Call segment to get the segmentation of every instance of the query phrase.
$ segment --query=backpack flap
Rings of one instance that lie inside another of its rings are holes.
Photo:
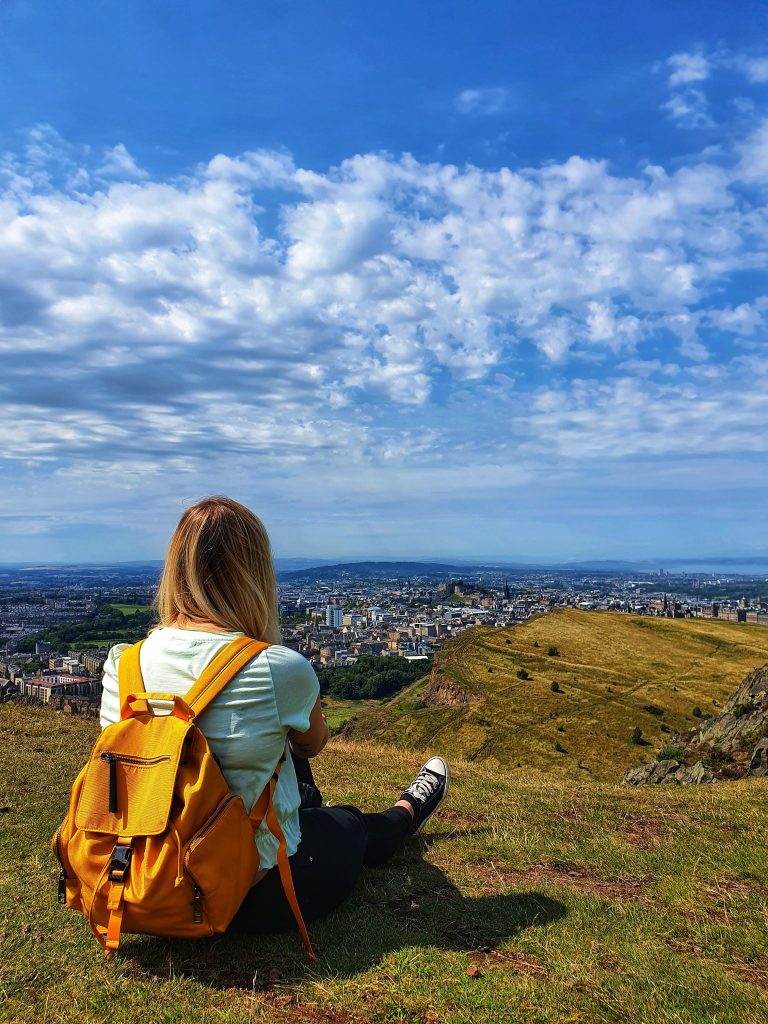
[[[141,836],[160,835],[168,826],[176,775],[188,739],[192,739],[193,725],[173,715],[160,717],[141,715],[111,725],[102,732],[92,752],[76,809],[75,822],[77,828],[117,836]]]

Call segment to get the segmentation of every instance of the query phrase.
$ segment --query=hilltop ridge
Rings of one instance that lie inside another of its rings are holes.
[[[675,734],[684,733],[723,705],[748,671],[768,660],[768,629],[708,620],[657,618],[557,609],[511,629],[476,627],[447,642],[436,655],[431,677],[407,689],[383,707],[364,712],[346,726],[347,735],[435,753],[448,740],[451,750],[474,761],[489,760],[512,772],[532,770],[618,781],[627,769],[644,762]]]

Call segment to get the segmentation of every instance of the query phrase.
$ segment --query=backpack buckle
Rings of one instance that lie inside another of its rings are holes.
[[[122,883],[126,882],[132,854],[132,849],[130,844],[124,845],[117,843],[113,852],[108,877],[109,881],[115,883]]]

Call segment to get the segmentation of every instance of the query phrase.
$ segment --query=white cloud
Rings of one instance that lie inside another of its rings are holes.
[[[494,88],[475,88],[463,90],[455,97],[454,102],[455,109],[461,114],[490,115],[500,113],[507,109],[510,98],[509,90],[504,88],[496,87]]]
[[[114,178],[122,180],[143,180],[149,177],[148,173],[137,165],[136,161],[128,151],[124,144],[120,143],[105,152],[103,162],[96,170],[96,174],[103,177]]]
[[[549,451],[564,463],[594,458],[762,450],[759,432],[740,433],[736,407],[753,423],[764,422],[763,375],[736,361],[765,341],[765,300],[730,303],[722,296],[734,274],[766,266],[768,234],[761,205],[743,185],[762,182],[768,174],[764,125],[727,152],[690,158],[671,170],[650,164],[637,174],[616,173],[605,161],[576,157],[539,167],[488,170],[379,154],[358,155],[325,172],[299,168],[285,151],[216,156],[179,179],[152,181],[119,145],[111,149],[114,180],[106,180],[102,159],[39,126],[20,155],[2,157],[0,204],[0,457],[18,473],[3,499],[19,507],[42,498],[23,473],[54,473],[57,486],[71,466],[75,485],[129,467],[126,476],[170,505],[199,479],[264,481],[275,493],[293,474],[341,502],[347,485],[395,503],[402,498],[407,463],[411,485],[445,479],[458,468],[490,489],[494,473],[517,483],[534,475]],[[722,373],[714,337],[727,336],[736,354]],[[531,379],[551,381],[531,398]]]
[[[748,80],[754,83],[763,83],[768,82],[768,57],[745,59],[743,63],[743,69]]]
[[[682,91],[673,93],[669,100],[662,105],[662,109],[666,111],[672,119],[682,127],[695,129],[712,127],[715,123],[709,112],[709,104],[706,96],[702,90],[688,88]]]
[[[764,422],[768,414],[768,362],[744,358],[726,369],[713,368],[697,382],[693,379],[654,382],[649,378],[625,377],[605,382],[578,380],[567,390],[541,389],[535,397],[531,423],[535,439],[526,444],[530,453],[540,450],[572,460],[608,458],[619,460],[638,456],[709,455],[720,453],[768,454],[768,433],[751,427]]]
[[[740,180],[751,183],[768,183],[768,118],[764,118],[754,129],[751,133],[738,147],[741,158],[738,170]]]
[[[673,54],[661,65],[656,66],[657,71],[662,68],[669,72],[667,82],[670,92],[669,100],[662,104],[662,109],[681,127],[692,129],[713,128],[715,124],[708,97],[701,85],[723,70],[740,75],[752,84],[760,84],[768,81],[768,57],[740,52],[735,52],[723,46],[706,53],[701,49]],[[754,109],[754,100],[744,96],[734,96],[730,101],[734,108],[750,115]]]
[[[667,67],[672,69],[668,79],[668,85],[673,88],[695,82],[706,80],[710,75],[712,68],[711,60],[701,52],[682,52],[671,55],[666,61]]]

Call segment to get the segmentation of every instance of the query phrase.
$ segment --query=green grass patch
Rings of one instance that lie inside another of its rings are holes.
[[[125,616],[133,615],[137,612],[147,612],[151,610],[151,605],[129,604],[117,604],[110,604],[109,607],[118,611]]]

